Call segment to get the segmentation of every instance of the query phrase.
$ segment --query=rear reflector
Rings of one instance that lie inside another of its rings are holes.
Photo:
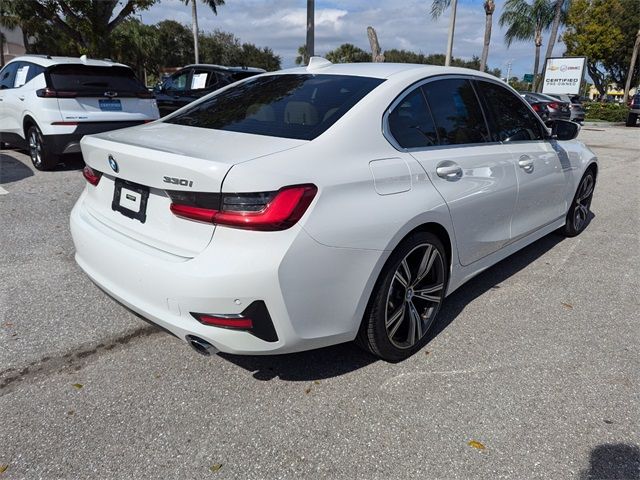
[[[267,342],[274,342],[278,341],[278,336],[275,330],[274,325],[264,301],[259,300],[254,301],[239,314],[208,314],[191,312],[191,315],[199,322],[204,325],[228,329],[239,330],[249,333],[258,338]]]
[[[217,316],[201,314],[195,314],[194,317],[202,324],[227,328],[249,330],[253,328],[253,321],[249,318],[245,318],[239,315],[235,316]]]
[[[190,219],[238,228],[267,231],[283,230],[291,227],[302,217],[315,196],[317,192],[317,186],[308,184],[285,187],[275,192],[244,193],[224,194],[215,194],[172,191],[167,192],[172,199],[171,210],[175,215]]]
[[[65,126],[77,126],[79,122],[65,121],[55,121],[57,122],[52,122],[52,125]]]
[[[97,171],[88,166],[85,166],[83,170],[83,175],[86,180],[91,184],[95,186],[97,186],[99,182],[102,175],[102,172]]]

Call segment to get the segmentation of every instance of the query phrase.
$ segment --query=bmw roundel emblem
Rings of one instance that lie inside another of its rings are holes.
[[[119,171],[119,167],[118,164],[112,155],[110,155],[109,154],[108,159],[109,164],[113,171],[117,173]]]

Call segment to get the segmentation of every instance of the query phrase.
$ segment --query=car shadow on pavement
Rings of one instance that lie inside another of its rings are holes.
[[[636,445],[620,443],[616,444],[603,444],[599,445],[592,450],[590,455],[589,468],[580,472],[580,480],[598,480],[605,479],[628,480],[640,480],[640,448]]]
[[[6,184],[15,182],[34,175],[32,169],[13,157],[3,152],[0,155],[0,184]]]
[[[353,342],[300,353],[268,356],[242,356],[220,353],[218,356],[252,373],[255,379],[267,381],[276,378],[286,381],[309,381],[336,377],[362,368],[379,360],[375,357],[361,350]],[[448,297],[438,315],[438,319],[429,335],[429,343],[450,325],[464,308],[468,304],[481,295],[491,289],[500,288],[499,284],[524,268],[564,240],[563,236],[553,233],[524,248],[480,274],[461,287]]]
[[[64,154],[60,159],[60,163],[55,167],[54,171],[63,171],[80,170],[84,168],[85,164],[81,153]]]

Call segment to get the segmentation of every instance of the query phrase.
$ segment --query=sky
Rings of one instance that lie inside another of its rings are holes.
[[[375,28],[382,49],[406,49],[426,54],[445,53],[450,11],[437,20],[432,20],[430,14],[430,2],[407,0],[384,1],[380,0],[358,0],[326,1],[316,0],[315,15],[316,28],[315,53],[320,56],[344,43],[351,43],[370,51],[366,29],[370,25]],[[200,30],[207,32],[218,29],[235,34],[242,42],[249,42],[261,47],[269,46],[281,59],[283,68],[294,67],[298,47],[306,42],[306,0],[226,0],[225,5],[219,8],[217,17],[209,7],[198,1],[198,16]],[[520,76],[533,71],[534,47],[533,42],[517,42],[507,48],[504,38],[504,29],[497,24],[505,0],[497,0],[488,63],[489,68],[500,68],[506,77],[508,61],[512,62],[511,76]],[[453,56],[469,59],[474,55],[482,55],[485,18],[482,0],[459,0],[453,51]],[[191,25],[191,8],[179,0],[161,0],[148,10],[140,12],[143,23],[153,24],[167,18]],[[562,56],[564,45],[557,42],[553,55]],[[546,51],[547,33],[541,52],[542,57]]]

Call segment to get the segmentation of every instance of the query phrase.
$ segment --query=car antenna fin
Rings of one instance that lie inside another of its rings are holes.
[[[311,71],[327,67],[333,64],[332,62],[322,57],[317,56],[313,56],[309,58],[309,62],[306,68],[307,71]]]
[[[84,55],[80,56],[80,60],[82,63],[86,63],[87,59],[87,55],[86,54],[82,54]]]

